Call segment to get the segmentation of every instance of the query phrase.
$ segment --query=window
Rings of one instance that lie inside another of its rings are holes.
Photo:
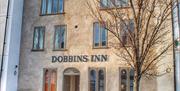
[[[95,22],[93,26],[94,27],[93,32],[94,33],[93,36],[94,36],[93,39],[93,44],[94,48],[98,48],[107,47],[107,31],[104,26],[103,28],[103,25],[99,24],[101,23]]]
[[[33,50],[43,50],[44,48],[44,40],[45,32],[44,34],[45,30],[45,27],[35,27],[34,31],[33,44]]]
[[[92,91],[105,91],[105,69],[101,68],[90,68],[89,73],[89,90]]]
[[[100,0],[100,4],[101,8],[110,8],[119,7],[117,8],[122,7],[127,7],[128,5],[128,0]]]
[[[44,87],[43,91],[56,91],[57,75],[57,70],[55,69],[44,69],[44,84],[43,89]]]
[[[54,39],[54,50],[60,50],[65,49],[65,45],[66,35],[66,26],[64,25],[58,25],[60,26],[55,26],[55,30]]]
[[[133,87],[134,75],[134,71],[131,69],[126,68],[122,68],[122,70],[120,67],[120,82],[119,87],[120,91],[133,91]]]
[[[134,29],[134,21],[133,20],[129,20],[131,21],[127,21],[126,23],[122,22],[124,23],[121,23],[121,30],[120,31],[122,32],[120,32],[122,44],[124,45],[128,45],[129,41],[130,41],[129,32],[130,32],[133,33]],[[131,31],[129,31],[129,30],[130,30]]]
[[[63,13],[64,9],[64,0],[42,0],[41,3],[41,15],[52,14],[58,14]]]

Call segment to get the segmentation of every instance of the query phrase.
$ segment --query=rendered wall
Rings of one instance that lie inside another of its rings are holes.
[[[43,68],[57,68],[57,91],[63,91],[63,72],[66,68],[73,67],[77,68],[80,72],[80,91],[87,91],[89,86],[88,85],[88,67],[102,67],[106,68],[106,91],[119,91],[119,67],[128,67],[114,54],[115,50],[113,48],[101,49],[92,49],[93,37],[93,24],[96,20],[92,18],[92,16],[88,13],[90,12],[86,5],[86,0],[65,0],[65,13],[63,14],[54,15],[40,16],[41,0],[25,0],[24,7],[23,19],[23,23],[21,47],[19,75],[19,82],[18,91],[42,91],[43,87]],[[89,62],[85,63],[81,62],[77,63],[73,62],[61,63],[51,63],[51,56],[76,55],[85,55],[92,55],[105,54],[109,55],[108,62]],[[158,80],[155,79],[150,81],[146,79],[143,80],[141,84],[141,91],[173,91],[174,86],[172,76],[173,78],[173,72],[168,74],[167,79],[162,78]],[[67,24],[67,50],[63,51],[53,51],[54,29],[54,25]],[[45,42],[44,47],[45,47],[44,51],[32,51],[34,26],[45,26]],[[169,60],[170,62],[174,61],[171,54],[165,61]],[[76,30],[75,25],[79,25]],[[159,81],[159,85],[157,81]]]

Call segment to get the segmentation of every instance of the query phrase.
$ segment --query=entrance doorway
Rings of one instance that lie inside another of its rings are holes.
[[[80,81],[79,82],[80,78],[80,73],[77,69],[73,68],[69,68],[65,70],[64,73],[64,79],[63,86],[64,90],[62,91],[79,91]]]

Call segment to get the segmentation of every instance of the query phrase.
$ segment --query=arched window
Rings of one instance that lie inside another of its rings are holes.
[[[130,71],[130,91],[133,91],[133,87],[134,75],[134,70],[132,68]]]
[[[124,68],[122,71],[121,69],[121,87],[120,85],[121,91],[127,91],[127,72]]]
[[[104,91],[104,71],[103,70],[99,70],[99,79],[98,84],[99,82],[98,87],[99,85],[99,90],[97,91]]]
[[[57,77],[57,73],[56,69],[45,69],[44,72],[44,91],[56,91],[56,83]]]
[[[91,70],[90,73],[90,91],[96,91],[96,71],[95,70]]]
[[[103,68],[90,68],[89,73],[89,82],[90,80],[89,85],[89,91],[105,91],[105,69]]]

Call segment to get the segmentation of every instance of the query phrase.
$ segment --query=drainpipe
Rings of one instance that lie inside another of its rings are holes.
[[[174,72],[174,91],[176,91],[176,64],[175,57],[175,53],[174,44],[173,47],[173,58]],[[171,13],[172,19],[172,41],[174,41],[174,28],[175,30],[174,25],[174,14],[173,16],[174,9],[174,5],[173,5],[171,10],[172,14]],[[176,5],[176,7],[177,7],[177,6]]]
[[[3,46],[2,55],[2,60],[1,58],[2,62],[1,60],[0,74],[0,88],[1,88],[1,83],[3,70],[4,58],[5,51],[6,41],[7,30],[8,24],[9,11],[10,5],[10,0],[8,0],[8,3],[6,17],[5,27],[4,36]],[[0,89],[0,90],[1,90],[1,89]]]
[[[174,90],[176,91],[180,91],[180,82],[179,84],[180,78],[179,80],[180,76],[179,78],[180,73],[179,66],[180,68],[179,61],[180,61],[177,57],[178,54],[179,56],[179,54],[175,48],[175,45],[173,45],[173,52],[174,66],[174,88],[175,86]],[[172,23],[173,23],[173,41],[175,41],[177,37],[178,39],[180,36],[180,32],[177,33],[179,34],[175,34],[177,30],[178,31],[180,31],[180,9],[179,2],[180,4],[179,0],[175,0],[175,1],[177,5],[174,6],[177,8],[177,13],[176,17],[177,15],[178,30],[174,29],[174,25],[175,21],[174,23],[174,18],[177,18],[173,16]],[[173,9],[172,13],[174,11]],[[171,14],[173,15],[173,13]]]

